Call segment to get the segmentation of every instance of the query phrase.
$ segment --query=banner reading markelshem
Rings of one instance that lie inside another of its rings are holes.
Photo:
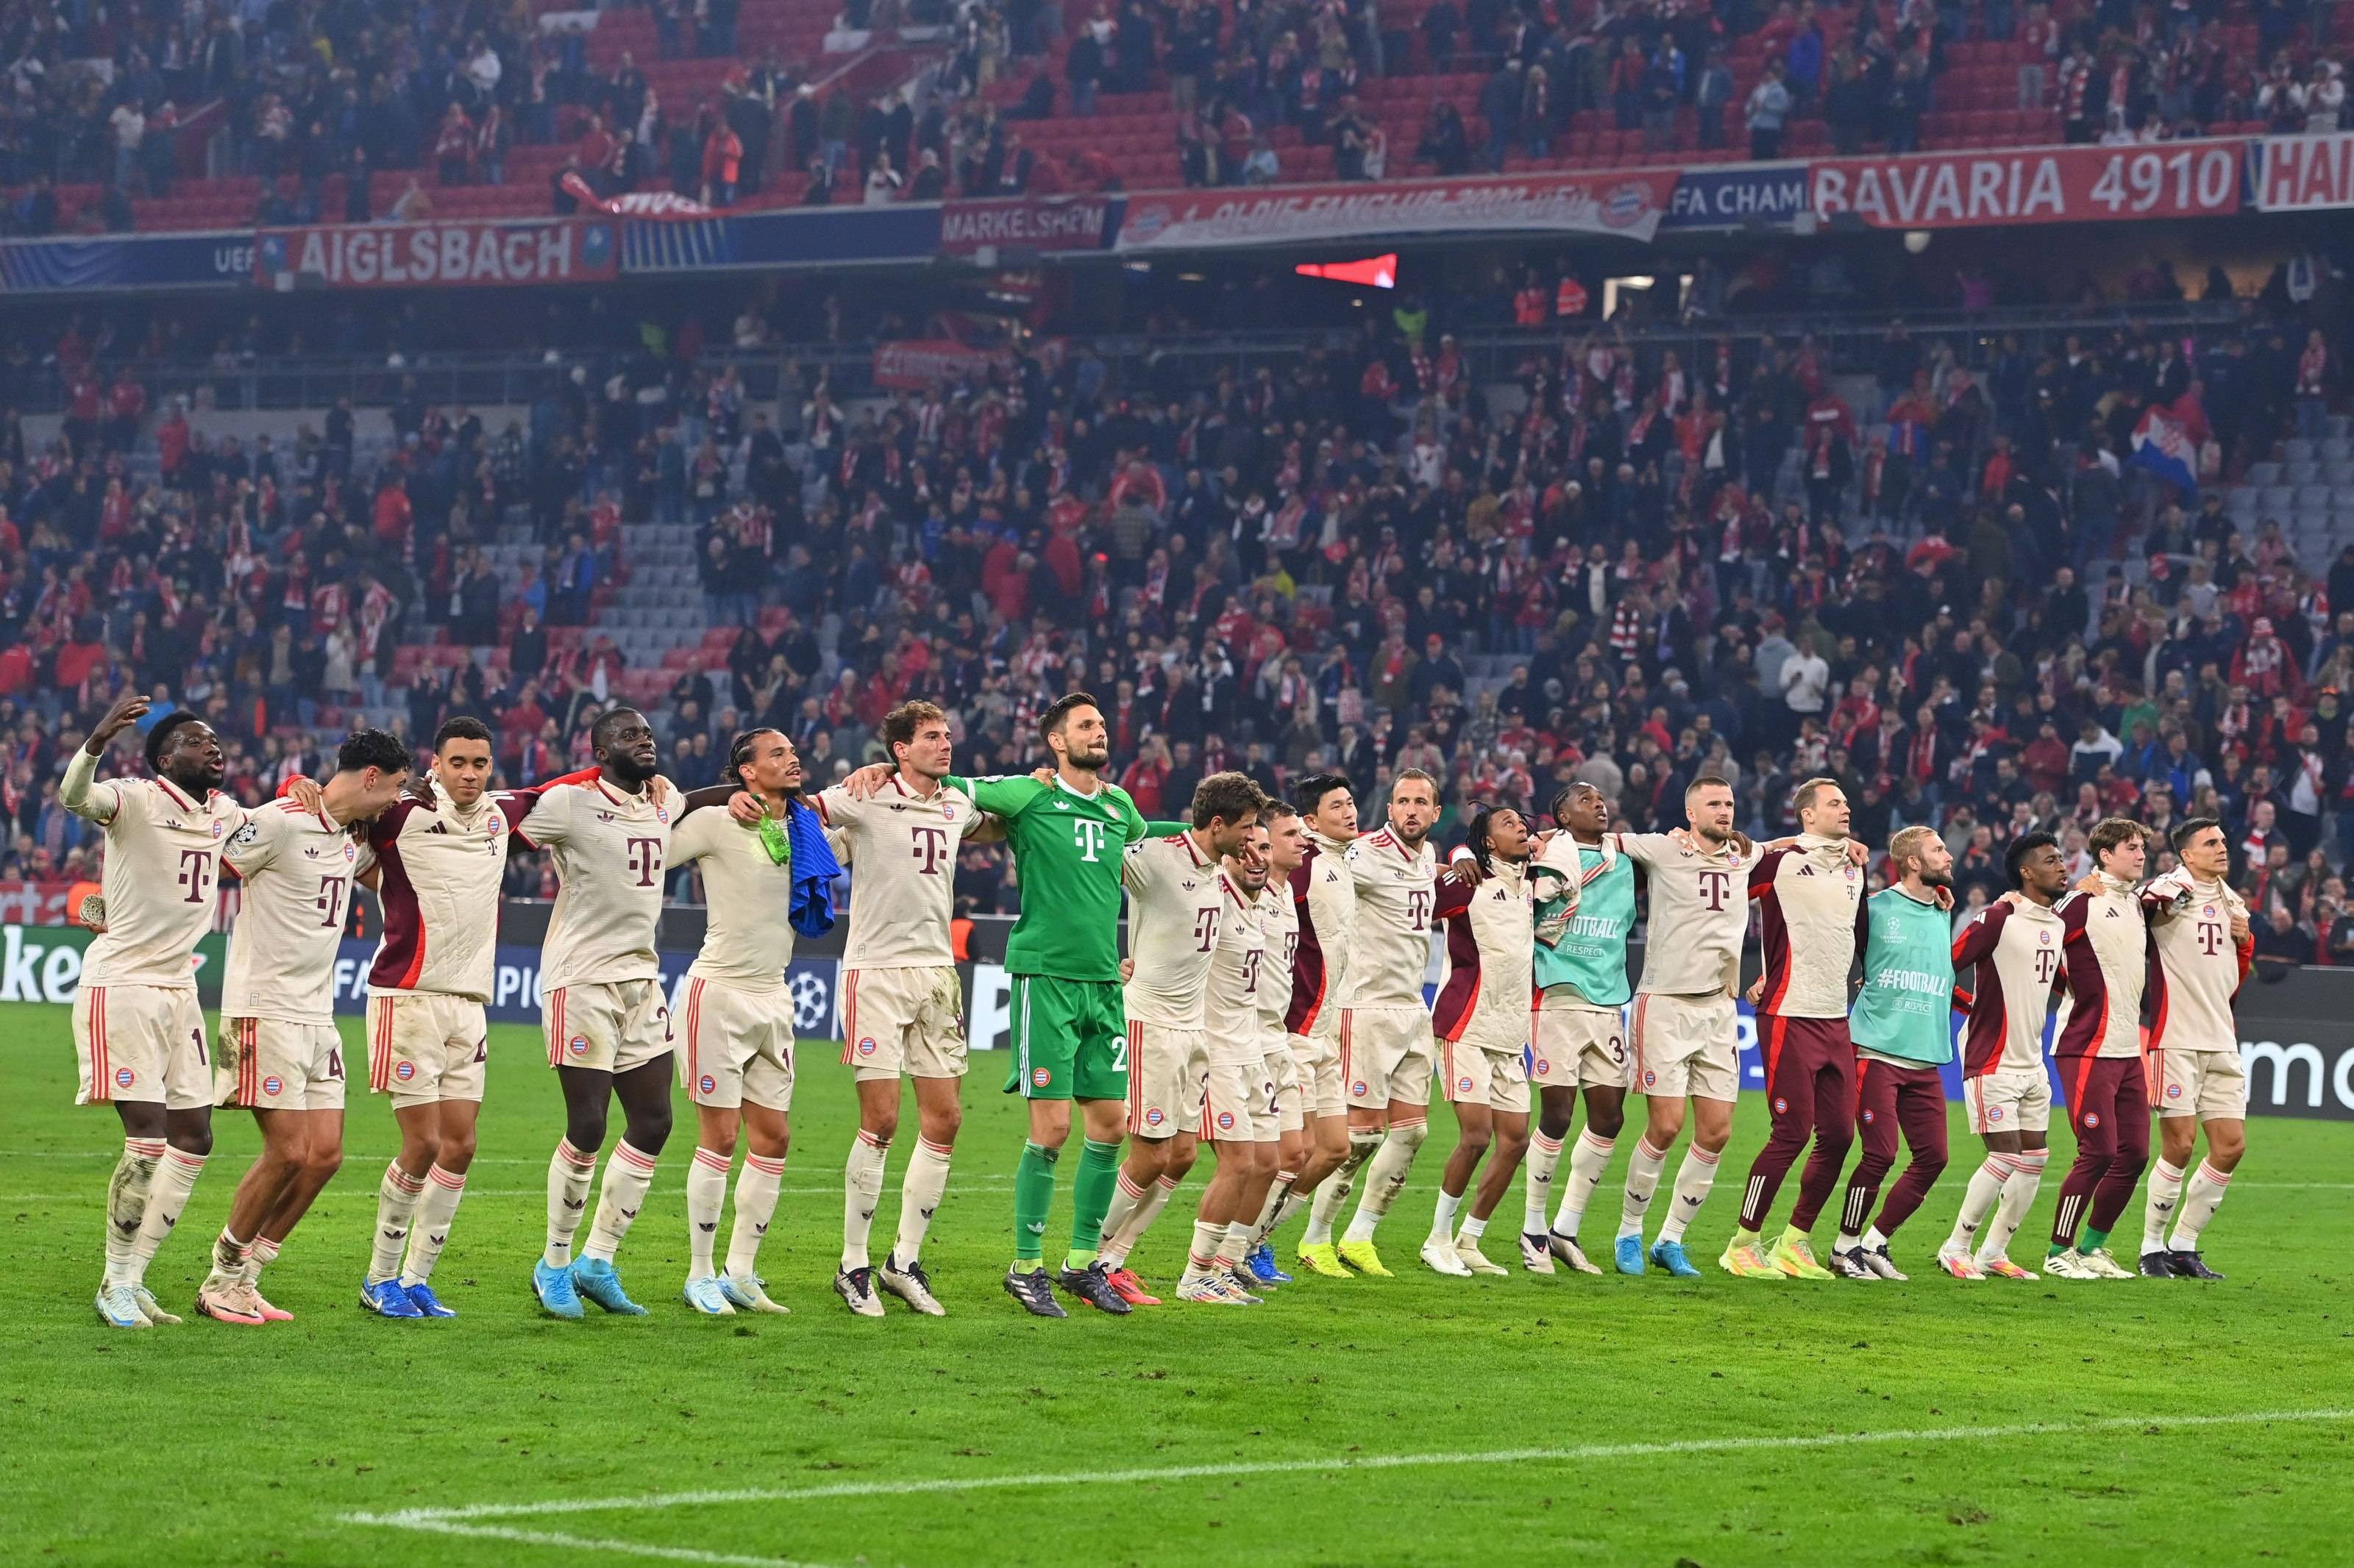
[[[619,219],[606,218],[510,222],[437,221],[260,230],[254,248],[255,281],[270,289],[519,286],[611,281],[619,271]]]
[[[1165,251],[1440,233],[1517,232],[1614,235],[1642,242],[1651,240],[1668,209],[1679,173],[1663,168],[1595,174],[1544,174],[1490,178],[1225,189],[1131,196],[1117,238],[1118,251]]]

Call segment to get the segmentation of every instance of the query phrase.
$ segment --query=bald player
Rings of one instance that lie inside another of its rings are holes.
[[[1723,778],[1703,775],[1686,787],[1687,832],[1677,833],[1618,833],[1612,845],[1646,873],[1649,912],[1644,970],[1635,994],[1632,1028],[1634,1086],[1647,1097],[1647,1127],[1630,1160],[1615,1253],[1620,1273],[1640,1276],[1647,1261],[1642,1237],[1648,1209],[1691,1104],[1694,1139],[1675,1181],[1674,1202],[1648,1259],[1678,1278],[1701,1277],[1683,1251],[1682,1237],[1712,1189],[1723,1149],[1729,1139],[1739,1084],[1738,1019],[1734,999],[1749,914],[1744,886],[1762,853],[1734,827],[1736,799]]]

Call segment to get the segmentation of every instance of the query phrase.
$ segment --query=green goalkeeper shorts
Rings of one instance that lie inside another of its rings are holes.
[[[1013,1064],[1004,1092],[1019,1091],[1030,1099],[1126,1100],[1129,1091],[1129,1042],[1121,986],[1114,981],[1083,981],[1053,976],[1013,976],[1012,1017]]]

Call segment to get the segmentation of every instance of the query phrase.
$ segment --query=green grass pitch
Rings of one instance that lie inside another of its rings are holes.
[[[527,1287],[559,1106],[532,1029],[497,1028],[479,1158],[437,1280],[458,1321],[386,1323],[356,1308],[377,1172],[395,1144],[389,1110],[364,1092],[351,1097],[347,1163],[269,1276],[292,1324],[112,1332],[93,1318],[102,1190],[119,1136],[111,1113],[76,1109],[66,1010],[0,1007],[0,1211],[10,1231],[0,1302],[6,1378],[0,1563],[345,1565],[364,1562],[538,1568],[592,1562],[951,1567],[1075,1561],[1109,1564],[1760,1563],[2347,1563],[2354,1518],[2354,1384],[2347,1241],[2354,1213],[2354,1128],[2264,1119],[2209,1243],[2229,1283],[1957,1284],[1929,1265],[1978,1145],[1956,1128],[1956,1167],[1899,1243],[1909,1285],[1599,1278],[1439,1279],[1414,1261],[1451,1127],[1444,1116],[1382,1238],[1395,1280],[1301,1281],[1256,1310],[1196,1308],[1034,1322],[1001,1292],[1020,1107],[996,1092],[1002,1059],[983,1058],[967,1086],[968,1121],[928,1255],[949,1319],[853,1319],[830,1294],[854,1098],[828,1045],[806,1052],[784,1196],[762,1265],[790,1319],[699,1319],[680,1304],[688,1107],[620,1263],[651,1318],[562,1324],[538,1317]],[[211,1169],[149,1280],[168,1307],[186,1311],[234,1182],[257,1144],[249,1118],[223,1115]],[[1713,1258],[1765,1118],[1751,1100],[1693,1249]],[[1150,1280],[1174,1277],[1200,1172],[1136,1260]],[[890,1234],[911,1107],[876,1226]],[[2058,1187],[2058,1160],[2019,1252],[2029,1256]],[[1614,1169],[1593,1227],[1606,1236],[1617,1197]],[[1495,1233],[1507,1254],[1518,1192]]]

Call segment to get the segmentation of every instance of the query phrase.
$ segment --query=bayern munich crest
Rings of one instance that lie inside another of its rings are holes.
[[[574,1055],[585,1055],[588,1048],[588,1043],[585,1036],[576,1034],[567,1041],[567,1048]]]
[[[1235,1122],[1232,1112],[1219,1112],[1217,1118],[1217,1125],[1221,1130],[1232,1130]]]
[[[1156,1127],[1161,1126],[1165,1119],[1164,1113],[1157,1107],[1146,1110],[1144,1120],[1148,1126]]]
[[[1988,1107],[1986,1114],[1989,1123],[1999,1122],[2004,1118],[2005,1112],[2002,1107],[1997,1106]]]
[[[283,1082],[278,1075],[266,1075],[261,1081],[260,1087],[265,1095],[275,1097],[280,1095],[284,1087]]]
[[[117,1068],[114,1076],[114,1080],[117,1086],[122,1087],[130,1087],[135,1081],[135,1075],[133,1070],[127,1067]]]
[[[707,1096],[716,1092],[716,1081],[713,1075],[705,1074],[700,1076],[697,1083],[698,1092]]]
[[[1052,1081],[1052,1074],[1050,1069],[1042,1066],[1033,1070],[1032,1080],[1034,1086],[1041,1087],[1048,1086]]]
[[[405,1082],[413,1079],[417,1070],[413,1063],[405,1061],[397,1065],[394,1070],[394,1076]]]
[[[856,1044],[857,1053],[863,1056],[870,1056],[876,1051],[876,1041],[872,1037],[862,1037]]]
[[[2084,1119],[2084,1125],[2089,1128],[2098,1128],[2101,1124],[2101,1118],[2097,1111],[2086,1113]]]

